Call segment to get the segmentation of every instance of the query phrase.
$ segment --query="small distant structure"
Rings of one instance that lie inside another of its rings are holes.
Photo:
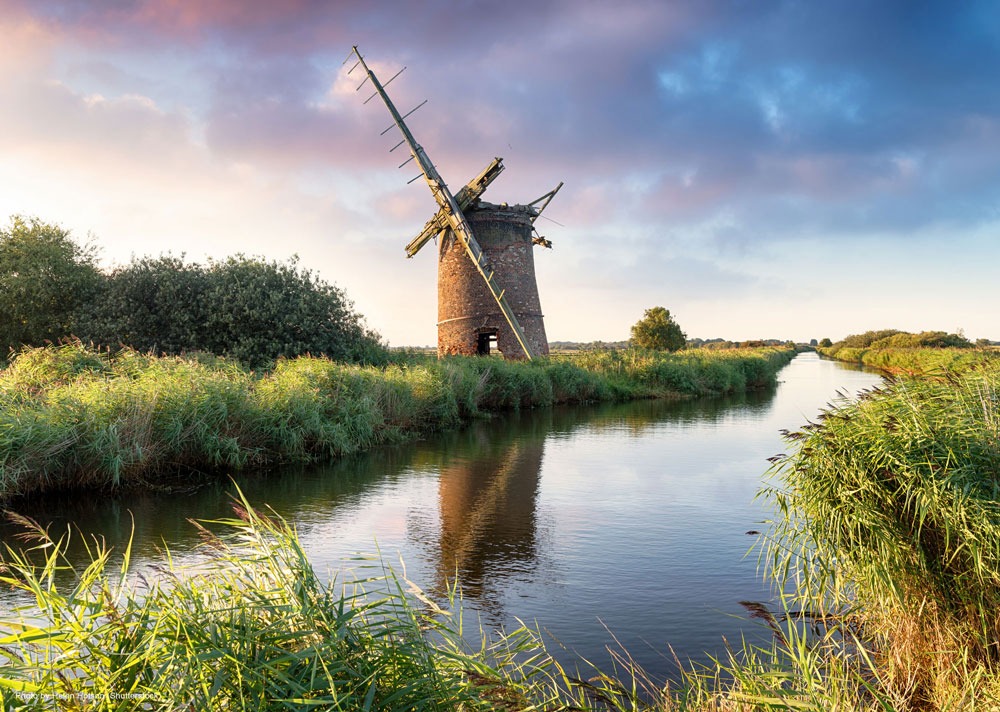
[[[504,169],[501,157],[496,158],[456,194],[452,194],[421,146],[415,140],[404,119],[425,104],[426,100],[405,115],[400,115],[380,82],[355,46],[347,59],[358,58],[348,74],[360,65],[367,75],[360,87],[370,80],[375,91],[364,103],[379,95],[403,137],[389,152],[406,143],[412,156],[398,167],[415,161],[440,207],[423,229],[405,248],[408,257],[412,257],[429,241],[436,238],[438,246],[438,358],[453,354],[470,355],[489,355],[496,348],[505,358],[528,359],[549,354],[534,268],[533,249],[536,245],[551,248],[551,242],[536,232],[534,225],[536,220],[564,183],[535,200],[524,205],[490,204],[480,199],[487,187]],[[386,85],[400,75],[401,69]]]

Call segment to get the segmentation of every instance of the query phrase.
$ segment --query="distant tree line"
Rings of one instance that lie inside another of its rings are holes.
[[[819,343],[820,347],[831,349],[830,355],[834,355],[843,348],[869,349],[934,348],[972,348],[976,345],[986,345],[980,343],[974,344],[963,335],[941,331],[927,331],[914,333],[893,329],[867,331],[861,334],[850,335],[837,342],[831,343],[830,339],[825,338]]]
[[[110,348],[125,345],[139,350],[165,354],[202,351],[237,359],[252,367],[264,367],[278,358],[310,353],[349,362],[382,362],[387,353],[378,334],[370,330],[343,291],[298,265],[297,257],[283,263],[239,255],[198,265],[173,256],[133,258],[132,263],[106,271],[99,270],[94,245],[77,243],[64,228],[16,215],[0,234],[0,359],[13,349],[72,338]]]

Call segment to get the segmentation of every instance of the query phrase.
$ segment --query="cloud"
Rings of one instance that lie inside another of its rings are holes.
[[[0,23],[0,104],[3,204],[18,212],[59,202],[62,215],[78,210],[82,225],[127,241],[149,235],[141,250],[248,248],[293,251],[302,243],[321,264],[356,275],[359,302],[392,322],[396,302],[370,284],[384,260],[393,279],[410,280],[400,248],[436,207],[410,165],[399,171],[405,149],[386,153],[398,140],[385,111],[340,63],[356,43],[384,80],[408,65],[389,90],[402,112],[429,100],[408,122],[448,183],[457,189],[498,154],[508,167],[486,196],[493,201],[530,201],[564,179],[566,186],[545,214],[566,226],[540,223],[561,254],[545,277],[573,291],[638,287],[646,297],[667,283],[696,299],[700,288],[740,299],[756,294],[784,295],[795,280],[779,276],[791,255],[829,239],[856,249],[873,238],[898,248],[948,233],[957,250],[1000,214],[1000,98],[994,75],[1000,60],[1000,22],[991,4],[821,3],[632,0],[614,5],[594,0],[553,0],[501,10],[487,1],[359,4],[314,0],[192,3],[169,0],[79,3],[62,0],[6,0]]]

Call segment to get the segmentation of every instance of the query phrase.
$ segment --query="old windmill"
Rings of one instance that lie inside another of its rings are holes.
[[[348,74],[360,66],[367,75],[358,88],[370,81],[375,91],[364,103],[379,95],[403,137],[390,151],[406,143],[412,155],[400,167],[414,159],[440,208],[405,249],[408,257],[413,257],[429,240],[438,239],[438,356],[488,354],[493,343],[506,358],[530,358],[549,353],[534,271],[533,245],[551,246],[551,242],[534,232],[534,223],[563,184],[527,205],[487,204],[479,199],[488,186],[503,170],[502,158],[496,158],[477,176],[455,194],[450,191],[423,149],[415,140],[404,120],[423,104],[401,116],[380,82],[355,46],[348,58],[357,57]],[[401,69],[386,85],[401,74]]]

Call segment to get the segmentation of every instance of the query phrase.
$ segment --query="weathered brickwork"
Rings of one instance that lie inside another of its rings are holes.
[[[534,270],[531,217],[533,209],[527,206],[499,206],[480,202],[476,207],[465,210],[465,214],[475,236],[495,273],[495,278],[524,332],[530,348],[537,354],[548,354],[548,348]],[[496,348],[507,358],[524,358],[524,353],[495,300],[462,245],[449,233],[440,249],[438,275],[438,355],[460,354],[475,355],[479,350],[481,334],[496,333]]]

